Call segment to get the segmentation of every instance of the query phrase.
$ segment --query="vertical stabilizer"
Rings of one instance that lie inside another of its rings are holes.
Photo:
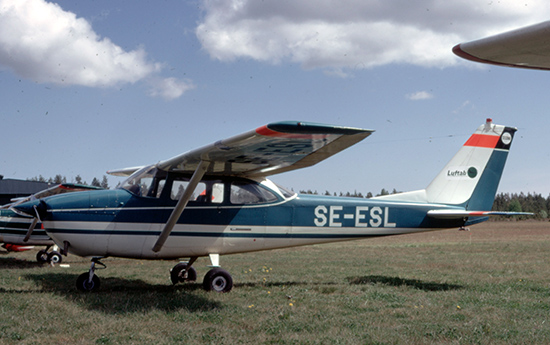
[[[428,202],[463,206],[467,209],[484,210],[490,210],[492,206],[516,128],[502,126],[493,124],[491,119],[487,119],[486,123],[480,126],[459,151],[429,185],[426,189],[426,197]]]
[[[479,211],[490,210],[492,206],[516,128],[493,124],[491,119],[487,119],[486,123],[481,125],[430,184],[427,189],[379,197],[381,199],[410,202],[423,202],[461,206],[469,210],[475,210]]]

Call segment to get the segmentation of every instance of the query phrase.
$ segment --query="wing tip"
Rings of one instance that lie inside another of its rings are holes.
[[[458,44],[452,48],[452,52],[459,57],[470,61],[479,63],[492,65],[504,67],[509,67],[526,69],[533,70],[542,70],[546,71],[550,70],[550,67],[546,67],[519,63],[513,63],[501,62],[493,60],[485,59],[478,57],[470,53],[466,52],[464,45],[466,44],[477,42],[476,40],[471,42]]]
[[[300,135],[310,136],[313,135],[350,135],[364,133],[371,133],[375,130],[371,130],[353,127],[349,127],[325,124],[299,121],[283,121],[281,122],[276,122],[265,125],[256,129],[256,133],[266,136],[277,136]]]

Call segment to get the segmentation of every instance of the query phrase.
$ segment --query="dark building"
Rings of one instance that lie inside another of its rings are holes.
[[[11,199],[20,197],[24,197],[38,192],[48,188],[50,185],[45,182],[32,181],[12,179],[6,179],[0,174],[0,206],[11,202]]]

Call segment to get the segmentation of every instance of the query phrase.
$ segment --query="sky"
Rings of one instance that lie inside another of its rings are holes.
[[[550,152],[547,139],[550,126],[549,72],[480,65],[457,57],[450,51],[454,45],[546,20],[550,7],[549,1],[485,0],[408,1],[352,0],[242,0],[88,1],[0,0],[0,97],[1,143],[0,173],[7,178],[53,177],[59,173],[72,182],[78,174],[89,184],[94,177],[101,179],[107,170],[154,163],[272,122],[291,120],[317,122],[377,130],[369,138],[314,167],[272,176],[272,181],[295,190],[377,193],[382,189],[404,191],[424,189],[480,124],[490,117],[495,123],[518,128],[498,192],[550,194]],[[108,177],[111,187],[123,180],[119,177]]]

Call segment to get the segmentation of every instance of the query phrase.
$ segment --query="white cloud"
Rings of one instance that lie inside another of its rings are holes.
[[[196,35],[212,58],[224,61],[247,58],[274,64],[289,61],[299,63],[306,69],[319,68],[336,71],[333,74],[347,74],[341,70],[355,70],[390,64],[410,64],[420,66],[441,68],[455,65],[461,61],[451,53],[451,48],[458,43],[544,20],[544,15],[550,11],[550,3],[540,0],[481,2],[477,0],[451,0],[395,1],[361,0],[322,0],[316,1],[298,0],[259,1],[249,0],[204,0],[205,16],[196,29]]]
[[[64,85],[80,85],[90,87],[113,87],[127,83],[134,83],[158,74],[161,69],[161,64],[148,61],[145,50],[140,48],[127,52],[107,38],[101,38],[93,30],[88,21],[62,9],[59,5],[41,0],[0,0],[0,65],[13,71],[19,76],[40,83],[50,83]],[[176,89],[182,90],[180,84],[172,82]]]
[[[407,94],[406,97],[407,99],[415,101],[418,100],[426,100],[431,99],[435,96],[434,95],[426,91],[420,91],[411,94]]]
[[[181,81],[174,78],[165,78],[165,79],[153,81],[151,83],[152,87],[150,91],[149,90],[149,95],[155,97],[161,97],[167,100],[172,100],[180,97],[183,93],[196,87],[190,80]]]

